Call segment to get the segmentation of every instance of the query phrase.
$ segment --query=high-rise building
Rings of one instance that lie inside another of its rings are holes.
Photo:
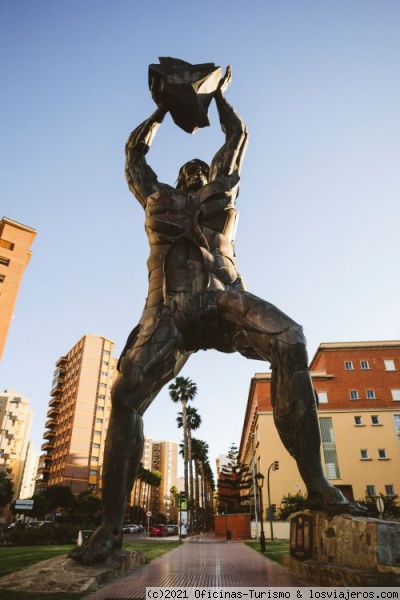
[[[29,407],[29,400],[13,389],[6,389],[0,395],[0,471],[7,472],[13,483],[14,491],[14,500],[20,497],[27,454],[29,441],[29,436],[33,415],[32,411]]]
[[[65,356],[60,357],[56,364],[51,393],[42,449],[45,453],[40,458],[37,481],[35,488],[36,492],[40,492],[47,486],[59,484],[70,486],[74,494],[90,489],[96,493],[101,492],[101,468],[104,450],[104,444],[109,420],[111,405],[111,387],[116,375],[116,361],[113,357],[113,342],[101,336],[85,335],[79,341]]]
[[[178,443],[169,441],[160,441],[153,444],[153,470],[161,472],[161,485],[155,489],[154,500],[154,510],[159,513],[165,514],[168,520],[174,520],[175,516],[175,507],[173,498],[171,492],[171,488],[177,487],[178,448]]]
[[[36,235],[36,231],[28,226],[23,225],[5,217],[0,221],[0,361],[2,356],[14,310],[23,274],[32,254],[30,248]]]
[[[34,494],[37,471],[39,460],[39,453],[35,451],[35,450],[31,442],[28,442],[28,444],[23,474],[19,496],[20,499],[27,499],[31,498]]]
[[[140,479],[140,474],[133,487],[129,505],[143,508],[145,512],[150,511],[154,516],[159,513],[166,515],[168,520],[175,521],[177,513],[171,492],[171,488],[178,486],[178,479],[177,475],[178,465],[178,443],[169,441],[156,441],[149,437],[145,437],[141,464],[143,468],[148,471],[156,471],[160,473],[161,477],[161,483],[159,487],[152,487]]]
[[[366,496],[400,495],[400,341],[378,341],[369,342],[325,343],[320,345],[310,365],[312,380],[319,399],[319,420],[321,435],[321,458],[327,479],[334,485],[340,488],[349,499],[361,500]],[[270,393],[271,373],[257,373],[251,381],[240,447],[240,460],[249,464],[254,472],[260,472],[269,479],[271,502],[279,507],[282,497],[300,491],[305,494],[306,490],[294,460],[285,449],[274,426]],[[268,506],[267,485],[263,486],[264,506]],[[274,461],[278,461],[279,469],[274,468]]]

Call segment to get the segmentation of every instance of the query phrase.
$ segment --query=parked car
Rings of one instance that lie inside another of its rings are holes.
[[[138,525],[134,524],[123,525],[123,533],[136,533],[140,532],[140,528]]]
[[[159,525],[155,525],[151,527],[150,526],[149,533],[150,537],[164,537],[166,534],[166,529],[165,525],[161,524]]]
[[[166,526],[166,535],[170,536],[174,536],[179,534],[179,529],[178,525],[173,524],[169,524],[167,525]]]

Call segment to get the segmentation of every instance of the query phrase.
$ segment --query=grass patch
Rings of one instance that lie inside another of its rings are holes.
[[[289,554],[289,540],[266,540],[266,552],[262,554],[275,562],[280,563],[282,554]],[[250,542],[246,542],[246,545],[257,551],[261,553],[260,542],[254,541]]]
[[[72,549],[73,545],[57,546],[45,545],[47,546],[28,546],[0,547],[0,577],[9,573],[13,573],[39,562],[61,555],[65,555]],[[41,593],[33,592],[31,593],[0,589],[0,600],[80,600],[92,592],[78,593]],[[124,543],[124,549],[131,551],[138,551],[143,553],[147,562],[148,562],[168,552],[179,545],[179,542],[169,541],[171,542],[163,541],[161,542],[141,540],[142,541],[128,542]]]

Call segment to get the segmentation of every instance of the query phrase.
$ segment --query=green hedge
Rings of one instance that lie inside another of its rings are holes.
[[[8,545],[17,545],[15,546],[30,545],[57,544],[72,544],[76,543],[80,527],[64,525],[58,525],[53,527],[42,527],[22,529],[18,528],[4,532],[4,542]]]

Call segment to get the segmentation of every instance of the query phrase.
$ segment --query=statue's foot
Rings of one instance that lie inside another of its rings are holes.
[[[348,501],[339,489],[329,484],[326,484],[316,489],[309,490],[307,495],[306,506],[312,510],[322,510],[326,512],[331,516],[340,514],[365,515],[366,511],[357,503]]]
[[[81,546],[77,546],[69,552],[68,557],[73,559],[86,565],[90,565],[98,563],[103,563],[111,554],[114,549],[122,548],[122,530],[121,530],[112,526],[102,525],[95,530],[85,541]]]

